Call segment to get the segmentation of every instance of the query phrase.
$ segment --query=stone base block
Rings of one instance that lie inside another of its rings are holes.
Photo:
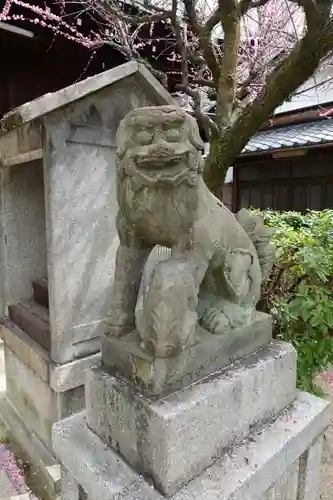
[[[55,392],[63,392],[84,385],[86,367],[99,360],[101,356],[100,353],[92,354],[61,365],[54,363],[50,358],[49,353],[23,331],[9,320],[5,320],[0,326],[0,336],[3,340],[6,346],[14,352],[16,356],[36,374],[41,379],[48,383]]]
[[[99,366],[87,370],[86,397],[87,422],[89,426],[106,442],[119,452],[132,467],[153,480],[154,484],[163,494],[171,495],[212,463],[226,449],[249,434],[251,430],[271,418],[292,402],[296,394],[296,354],[294,348],[289,344],[274,341],[264,348],[182,390],[158,400],[151,400],[134,389],[123,381],[110,375]]]
[[[214,463],[172,496],[172,500],[314,500],[320,496],[318,492],[322,443],[322,435],[329,423],[329,404],[325,401],[305,393],[298,393],[296,400],[273,420],[254,431],[243,441],[226,450]],[[78,414],[56,424],[53,429],[53,438],[54,448],[65,470],[62,497],[67,500],[79,500],[79,485],[85,493],[87,500],[160,500],[165,498],[150,484],[137,474],[122,460],[120,456],[87,427],[84,414]],[[186,438],[179,433],[178,440],[186,447]]]
[[[52,425],[56,422],[76,412],[80,411],[84,408],[85,394],[84,385],[62,392],[57,392],[52,389],[49,384],[39,377],[31,368],[21,361],[12,350],[5,346],[6,393],[7,398],[18,413],[26,423],[29,428],[34,431],[39,438],[46,446],[50,451],[52,448],[51,439]]]
[[[2,424],[2,439],[7,440],[12,443],[19,454],[28,460],[31,472],[36,479],[36,488],[37,492],[42,494],[44,498],[56,499],[56,495],[60,493],[60,466],[53,453],[44,444],[16,411],[3,392],[0,396],[0,424]]]
[[[85,402],[84,380],[86,367],[100,359],[100,354],[90,356],[62,365],[57,365],[50,360],[47,353],[21,330],[14,325],[9,320],[0,326],[0,333],[4,342],[6,389],[0,404],[0,421],[5,422],[6,432],[38,472],[38,477],[53,499],[60,481],[60,467],[55,458],[52,446],[52,425],[58,421],[82,410]]]
[[[1,325],[0,334],[3,339],[5,348],[6,397],[18,413],[44,444],[51,450],[51,431],[53,423],[83,409],[85,400],[84,382],[86,368],[100,359],[100,354],[90,356],[62,365],[56,365],[49,357],[48,353],[43,349],[19,328],[8,320]]]
[[[128,383],[150,397],[162,397],[178,390],[185,386],[195,382],[207,375],[228,365],[235,360],[244,357],[270,342],[272,335],[272,321],[271,316],[258,312],[254,320],[250,323],[220,336],[212,334],[198,326],[197,331],[197,339],[194,345],[184,348],[181,354],[174,358],[156,359],[140,348],[141,339],[136,331],[121,338],[117,338],[106,335],[101,338],[102,359],[106,370],[112,375],[124,377]]]

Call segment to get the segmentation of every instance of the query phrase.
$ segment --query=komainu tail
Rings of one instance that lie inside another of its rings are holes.
[[[247,209],[242,209],[236,214],[236,218],[245,231],[253,242],[254,245],[257,251],[262,273],[262,278],[263,282],[269,278],[275,259],[275,247],[270,242],[275,230],[264,225],[263,217],[259,215],[253,215]]]

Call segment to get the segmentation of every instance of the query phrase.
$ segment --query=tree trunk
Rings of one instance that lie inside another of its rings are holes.
[[[208,187],[216,196],[220,197],[227,170],[232,165],[252,136],[258,131],[260,127],[272,114],[276,108],[280,105],[303,83],[313,75],[323,57],[327,55],[333,47],[333,21],[330,20],[324,28],[313,33],[307,33],[294,49],[272,72],[268,77],[264,87],[254,101],[246,106],[236,119],[224,128],[219,123],[220,131],[210,144],[210,151],[206,163],[204,173],[204,179]]]

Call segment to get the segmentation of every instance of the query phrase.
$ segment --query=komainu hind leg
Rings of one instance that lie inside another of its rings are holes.
[[[213,334],[220,335],[224,334],[233,329],[249,323],[253,319],[255,312],[254,306],[244,306],[233,303],[212,294],[200,294],[197,309],[199,320],[199,324],[206,330]]]

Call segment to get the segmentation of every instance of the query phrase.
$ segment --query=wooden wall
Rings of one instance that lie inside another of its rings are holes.
[[[42,36],[37,36],[33,38],[28,38],[24,36],[10,33],[0,29],[0,116],[19,105],[42,95],[48,92],[52,92],[74,83],[84,72],[84,78],[116,66],[124,62],[124,58],[118,53],[107,47],[99,50],[94,56],[89,67],[85,70],[92,53],[87,49],[64,38],[60,37],[54,39],[52,34],[45,31]]]
[[[268,157],[260,159],[244,159],[234,167],[234,210],[251,207],[264,209],[271,208],[277,210],[294,210],[303,212],[307,209],[316,209],[333,208],[333,148],[311,150],[307,155],[293,158],[275,159]]]

